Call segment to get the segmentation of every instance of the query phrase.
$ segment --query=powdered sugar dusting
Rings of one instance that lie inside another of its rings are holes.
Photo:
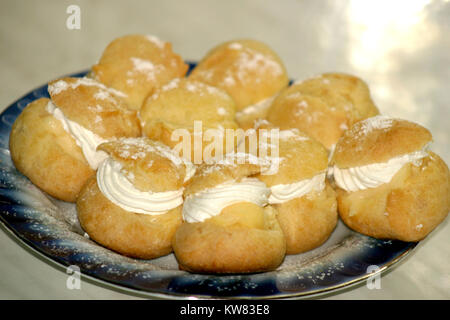
[[[251,115],[260,113],[266,111],[264,110],[268,110],[277,95],[274,95],[274,96],[264,99],[260,101],[255,104],[247,106],[247,107],[240,111],[236,113],[236,117],[241,117],[245,115]]]
[[[69,88],[69,84],[65,81],[63,80],[59,80],[49,85],[48,86],[48,91],[50,94],[51,95],[56,95],[68,89]]]
[[[52,95],[56,95],[70,88],[75,89],[81,85],[88,86],[93,86],[98,88],[102,91],[96,93],[103,97],[107,96],[111,93],[117,96],[122,97],[126,97],[127,95],[120,91],[107,87],[103,84],[93,79],[85,77],[82,78],[78,78],[73,82],[68,82],[62,79],[48,85],[48,92]],[[95,97],[99,100],[100,98]]]
[[[163,49],[165,45],[166,42],[163,41],[157,37],[153,35],[146,35],[147,40],[148,40],[157,46],[161,49]]]
[[[110,98],[110,94],[108,92],[104,91],[100,91],[94,94],[94,98],[102,100],[106,100],[106,99]]]
[[[364,136],[368,134],[374,130],[383,130],[391,128],[393,124],[393,119],[389,117],[382,115],[377,115],[379,116],[372,117],[362,121],[361,124],[361,132]]]
[[[164,85],[161,89],[163,91],[169,91],[179,87],[180,79],[181,78],[175,78],[168,83]]]
[[[306,108],[308,107],[308,103],[304,100],[301,100],[298,104],[299,107]]]
[[[150,143],[146,138],[120,138],[118,141],[120,142],[119,149],[119,156],[126,159],[130,158],[134,160],[146,157],[147,153],[155,153],[162,157],[167,159],[171,161],[176,167],[184,166],[186,170],[185,182],[186,180],[191,178],[195,172],[195,166],[188,160],[184,158],[179,156],[177,152],[171,149],[167,146],[161,143],[156,142]],[[136,147],[132,150],[131,146]]]
[[[147,60],[141,59],[136,57],[132,57],[130,58],[133,63],[135,69],[141,72],[151,72],[155,71],[155,67],[153,63]]]
[[[134,71],[135,72],[141,73],[146,75],[147,79],[151,81],[155,80],[155,74],[159,72],[160,67],[159,66],[155,66],[151,61],[143,59],[136,57],[131,57],[130,60],[132,61],[134,70],[132,71],[128,71],[127,74],[128,76],[132,76]]]
[[[241,44],[237,42],[233,42],[229,44],[228,47],[229,48],[233,50],[241,50],[243,48],[242,44]]]
[[[186,89],[191,92],[197,92],[199,90],[199,86],[198,86],[193,83],[187,83],[186,85]]]
[[[280,130],[279,133],[279,138],[283,140],[293,139],[297,141],[308,141],[309,139],[308,137],[301,135],[299,130],[295,128],[287,130]]]
[[[223,116],[228,114],[228,112],[225,108],[221,107],[220,106],[217,110],[218,115],[219,115]]]
[[[290,93],[285,96],[286,99],[291,99],[295,100],[301,98],[302,94],[299,92],[298,91]]]
[[[145,157],[147,153],[151,153],[154,152],[163,157],[172,160],[178,167],[183,161],[170,148],[161,144],[157,144],[153,145],[148,143],[146,139],[140,138],[121,138],[117,141],[120,143],[119,148],[119,155],[124,158],[130,158],[134,160]]]
[[[254,129],[257,129],[261,127],[261,126],[265,126],[270,125],[270,122],[268,120],[264,119],[256,119],[254,122]]]
[[[307,109],[309,105],[308,104],[305,100],[300,100],[296,105],[295,111],[294,115],[299,117],[306,113],[306,109]],[[311,119],[312,121],[311,114],[308,113],[307,116],[311,118],[309,121],[310,123]]]
[[[229,73],[228,73],[224,79],[223,81],[226,86],[234,86],[236,82],[233,76]]]
[[[228,86],[234,86],[237,82],[244,83],[250,81],[260,83],[262,80],[260,76],[256,76],[255,75],[269,74],[272,76],[277,76],[283,73],[283,70],[281,65],[270,57],[249,48],[247,48],[238,43],[231,43],[228,47],[235,50],[239,50],[237,58],[233,63],[234,67],[225,71],[223,79],[223,85]],[[204,71],[203,75],[205,78],[213,76]]]
[[[231,99],[225,91],[218,88],[199,81],[192,81],[190,80],[182,83],[180,78],[175,78],[168,83],[161,87],[161,92],[165,92],[177,89],[181,87],[190,92],[195,94],[199,96],[204,96],[205,92],[210,95],[215,95],[219,96],[224,99]],[[160,96],[158,91],[151,96],[153,100],[157,99]]]
[[[240,53],[239,58],[236,63],[238,65],[239,69],[237,76],[242,82],[246,78],[248,74],[254,72],[255,70],[264,71],[268,72],[275,76],[283,73],[282,69],[279,63],[264,55],[258,52],[257,52],[247,48]]]

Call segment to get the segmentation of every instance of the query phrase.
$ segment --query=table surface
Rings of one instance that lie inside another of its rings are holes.
[[[417,122],[430,129],[434,138],[433,150],[450,164],[449,132],[450,106],[450,2],[425,0],[391,1],[271,1],[267,0],[241,1],[108,1],[104,0],[90,1],[77,0],[63,1],[1,0],[0,5],[0,69],[2,73],[0,81],[0,111],[32,89],[62,75],[86,69],[95,63],[108,43],[114,38],[131,33],[153,34],[164,40],[172,42],[174,50],[187,60],[198,60],[212,47],[226,40],[241,38],[253,38],[266,42],[280,55],[292,79],[304,78],[324,72],[337,71],[358,75],[368,83],[374,100],[382,113]],[[435,230],[404,260],[381,278],[381,288],[371,290],[364,284],[320,297],[324,299],[450,299],[450,225],[447,219]],[[68,276],[64,269],[44,260],[16,240],[2,229],[0,233],[0,299],[140,299],[140,296],[102,285],[81,277],[81,290],[69,290],[66,285]],[[70,5],[78,5],[80,9],[80,29],[67,29],[66,22],[70,14],[66,12]]]

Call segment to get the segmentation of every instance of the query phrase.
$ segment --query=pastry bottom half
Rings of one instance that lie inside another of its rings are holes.
[[[422,160],[422,164],[418,166],[411,164],[406,165],[395,175],[391,181],[376,188],[367,189],[354,192],[348,192],[338,188],[337,193],[339,215],[348,227],[356,231],[375,238],[384,239],[394,239],[411,242],[422,240],[438,225],[446,218],[450,208],[450,180],[448,168],[441,158],[435,154],[430,152],[430,156]]]
[[[269,206],[263,208],[251,203],[238,203],[225,208],[219,215],[208,219],[203,222],[191,223],[183,223],[176,232],[173,243],[174,252],[179,263],[180,269],[192,272],[203,273],[243,273],[268,271],[276,269],[283,261],[286,247],[285,238],[276,218],[276,210]]]
[[[329,237],[335,228],[337,223],[338,218],[336,196],[335,191],[327,184],[326,188],[320,192],[313,192],[302,197],[294,199],[284,203],[274,205],[278,212],[277,218],[286,238],[286,254],[296,254],[306,252],[322,245]]]

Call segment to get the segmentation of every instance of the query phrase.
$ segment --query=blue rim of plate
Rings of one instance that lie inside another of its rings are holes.
[[[54,262],[64,267],[75,265],[79,267],[82,274],[114,288],[118,288],[152,297],[181,298],[258,299],[274,299],[296,297],[310,297],[331,292],[354,285],[383,272],[398,262],[414,249],[418,243],[393,240],[378,240],[353,232],[336,245],[317,256],[313,256],[307,261],[286,269],[263,273],[229,275],[193,274],[178,270],[166,270],[152,266],[151,261],[136,260],[121,256],[99,246],[80,234],[68,228],[66,223],[54,217],[45,208],[46,203],[37,206],[29,204],[41,201],[35,192],[42,193],[33,186],[29,180],[16,170],[10,159],[9,150],[9,136],[13,123],[23,109],[31,102],[42,97],[49,97],[46,84],[19,98],[0,114],[0,222],[28,247]],[[86,76],[87,71],[68,75],[74,77]],[[369,266],[376,266],[375,272],[368,273]],[[189,63],[189,72],[195,67],[196,63]]]

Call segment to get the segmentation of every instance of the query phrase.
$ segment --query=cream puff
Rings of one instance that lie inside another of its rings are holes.
[[[173,241],[173,249],[181,269],[192,272],[207,273],[247,273],[273,270],[279,266],[284,259],[285,251],[285,239],[276,217],[277,213],[275,209],[267,204],[270,191],[264,183],[255,178],[249,177],[260,172],[260,166],[256,164],[241,163],[215,164],[203,164],[186,189],[184,193],[185,200],[183,206],[183,223],[176,232]]]
[[[340,217],[351,228],[368,236],[385,239],[396,239],[406,241],[418,241],[424,238],[445,219],[450,208],[450,177],[448,167],[440,157],[428,149],[433,137],[428,130],[417,124],[404,120],[391,118],[384,116],[376,116],[354,124],[338,142],[331,160],[332,173],[337,189],[338,206]]]
[[[135,137],[140,135],[140,127],[136,112],[129,110],[117,96],[117,91],[107,88],[102,84],[87,78],[63,78],[49,83],[48,88],[51,99],[43,98],[34,101],[27,106],[15,121],[10,134],[10,149],[12,159],[17,169],[26,176],[36,185],[55,198],[66,201],[74,202],[83,185],[95,172],[99,163],[104,159],[105,154],[96,150],[97,146],[103,142],[121,137]]]
[[[168,254],[172,251],[171,243],[173,235],[182,221],[183,186],[194,174],[195,168],[192,164],[181,158],[169,148],[161,143],[145,138],[123,138],[118,140],[101,144],[98,149],[105,152],[108,156],[99,167],[95,176],[88,181],[82,190],[76,204],[79,220],[82,227],[91,239],[108,248],[127,256],[144,259],[149,259]]]
[[[189,76],[189,78],[205,82],[223,89],[230,94],[236,103],[237,111],[241,111],[246,107],[260,102],[273,96],[288,85],[289,81],[286,70],[281,60],[275,52],[267,44],[254,40],[236,40],[223,43],[210,50],[193,70]]]
[[[147,98],[139,114],[143,130],[143,134],[151,139],[160,141],[178,151],[182,155],[198,164],[207,159],[220,156],[227,152],[226,145],[222,144],[226,129],[234,129],[239,127],[234,120],[235,110],[235,104],[233,100],[225,91],[202,82],[190,79],[178,79],[173,80],[159,89],[152,95]],[[211,150],[207,146],[215,146],[214,138],[220,138],[221,149]]]
[[[93,66],[91,71],[90,76],[102,83],[119,91],[124,94],[123,100],[134,110],[139,110],[147,96],[153,93],[156,88],[165,84],[175,78],[184,76],[188,70],[188,66],[179,55],[172,51],[172,45],[168,42],[163,41],[154,36],[148,35],[136,35],[127,35],[116,39],[109,44],[104,51],[98,63]]]
[[[276,162],[276,167],[272,165],[270,171],[264,171],[256,176],[272,190],[268,201],[278,212],[277,218],[286,239],[286,254],[296,254],[308,251],[321,245],[327,240],[336,227],[338,216],[337,209],[336,194],[327,181],[326,176],[328,165],[328,152],[319,142],[296,129],[279,130],[277,135],[269,135],[269,130],[275,129],[269,124],[264,124],[257,129],[259,133],[259,145],[269,144],[272,149],[270,156],[272,162]],[[277,145],[277,150],[272,146]],[[266,137],[260,133],[266,133]]]
[[[266,119],[282,129],[296,128],[306,133],[320,142],[328,149],[332,149],[342,134],[356,122],[379,114],[378,110],[372,101],[368,87],[361,79],[351,75],[334,73],[327,73],[319,76],[296,83],[284,90],[278,95],[269,108]]]

